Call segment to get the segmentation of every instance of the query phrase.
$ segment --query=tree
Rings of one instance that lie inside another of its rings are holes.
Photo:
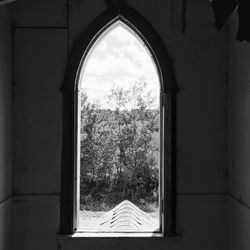
[[[100,202],[104,201],[111,205],[125,199],[129,199],[138,204],[146,202],[157,202],[158,187],[159,157],[159,109],[152,108],[153,100],[149,92],[145,92],[146,84],[143,79],[139,79],[127,90],[121,87],[113,88],[107,99],[111,109],[105,109],[94,103],[89,103],[86,93],[82,93],[81,129],[81,196],[91,195],[92,202]],[[84,199],[80,202],[84,203]]]

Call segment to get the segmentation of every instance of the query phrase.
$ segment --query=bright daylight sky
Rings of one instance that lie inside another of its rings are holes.
[[[128,28],[121,24],[118,24],[105,34],[93,47],[85,61],[80,77],[80,82],[79,91],[83,90],[87,93],[89,101],[92,102],[98,99],[104,108],[108,108],[107,100],[107,96],[111,93],[111,89],[115,86],[119,86],[126,89],[134,83],[138,78],[142,77],[147,83],[147,89],[144,91],[151,91],[151,95],[156,98],[153,107],[158,107],[159,103],[159,89],[160,85],[157,70],[152,57],[147,49],[143,44]]]

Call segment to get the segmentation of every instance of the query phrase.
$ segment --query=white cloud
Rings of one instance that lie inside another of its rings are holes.
[[[113,28],[109,34],[111,34],[109,35],[121,42],[132,42],[137,39],[135,37],[127,28],[123,27],[123,25],[118,25],[120,26],[116,26],[114,29]]]
[[[102,76],[102,75],[113,74],[122,74],[134,75],[138,74],[138,70],[139,70],[138,66],[133,61],[126,57],[125,56],[121,56],[107,55],[107,56],[103,58],[99,58],[95,57],[89,58],[88,62],[86,66],[84,74],[92,74]]]
[[[105,51],[107,48],[107,42],[106,41],[102,41],[102,39],[98,45],[97,44],[96,50],[103,51]]]
[[[81,88],[85,89],[91,101],[95,99],[100,99],[104,106],[106,97],[114,86],[118,86],[126,88],[135,82],[138,78],[143,77],[146,81],[148,83],[146,91],[151,91],[152,95],[157,99],[159,95],[159,81],[156,68],[153,60],[141,41],[130,32],[123,28],[123,26],[118,26],[112,30],[101,39],[89,54],[81,73]]]

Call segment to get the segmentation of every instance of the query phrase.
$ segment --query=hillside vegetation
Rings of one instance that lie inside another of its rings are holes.
[[[81,99],[82,103],[81,118],[81,153],[80,158],[81,162],[80,175],[80,201],[82,210],[103,211],[107,211],[125,199],[129,200],[146,211],[153,209],[158,205],[160,147],[159,108],[152,107],[155,101],[151,97],[149,92],[145,93],[145,83],[140,81],[132,85],[130,89],[126,90],[122,88],[113,88],[107,99],[111,109],[103,108],[99,102],[89,103],[86,93],[82,93]]]

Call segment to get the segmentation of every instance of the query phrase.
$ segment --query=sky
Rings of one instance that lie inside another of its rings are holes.
[[[152,57],[146,46],[143,43],[125,24],[118,23],[102,36],[94,45],[87,56],[83,65],[80,75],[80,81],[79,90],[86,93],[90,102],[99,101],[103,108],[109,108],[107,102],[107,96],[110,94],[113,87],[120,87],[127,89],[139,79],[141,78],[147,83],[146,92],[150,91],[155,100],[153,107],[159,107],[159,99],[160,85],[156,66]]]

